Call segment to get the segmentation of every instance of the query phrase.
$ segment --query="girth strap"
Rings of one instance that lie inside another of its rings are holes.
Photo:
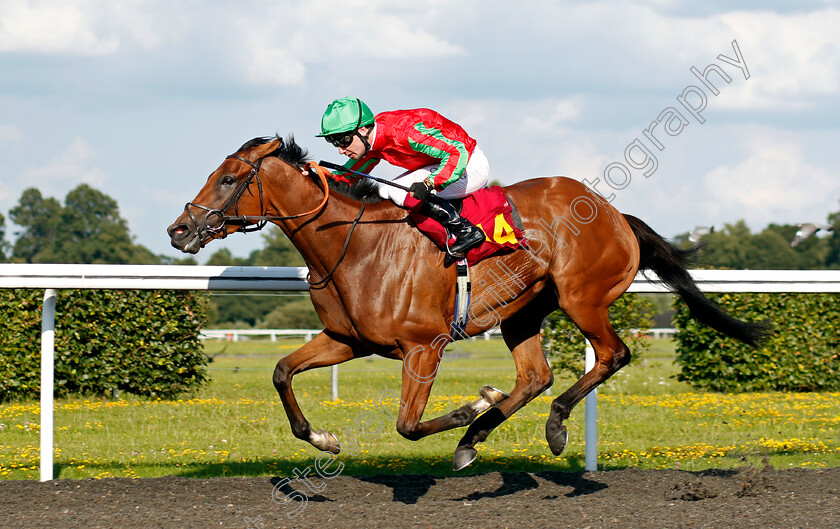
[[[466,258],[461,258],[456,263],[457,278],[456,281],[456,295],[454,317],[451,327],[450,336],[453,342],[467,337],[465,330],[469,319],[469,310],[471,294],[471,284],[469,272],[469,267]]]

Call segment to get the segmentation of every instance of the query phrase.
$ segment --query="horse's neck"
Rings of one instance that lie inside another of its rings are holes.
[[[330,190],[330,195],[325,207],[318,212],[296,219],[276,222],[300,253],[309,267],[327,273],[338,260],[355,218],[359,215],[362,204]],[[324,192],[315,181],[294,172],[294,168],[287,166],[285,175],[279,177],[294,184],[271,196],[271,206],[280,216],[288,216],[313,209],[323,200]],[[346,258],[379,239],[374,231],[400,228],[400,220],[405,218],[405,212],[396,207],[388,207],[384,204],[367,204],[362,218],[350,243],[352,247]]]

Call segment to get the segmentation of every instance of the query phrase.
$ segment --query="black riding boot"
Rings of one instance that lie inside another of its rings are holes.
[[[456,239],[449,248],[452,255],[461,256],[471,249],[480,245],[485,239],[484,233],[469,221],[459,215],[455,208],[451,203],[432,194],[425,199],[419,209],[420,213],[442,224]]]

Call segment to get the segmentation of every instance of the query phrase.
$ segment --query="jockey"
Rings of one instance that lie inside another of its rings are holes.
[[[448,200],[462,198],[486,186],[489,180],[489,164],[484,154],[462,127],[429,109],[395,110],[374,115],[366,104],[357,98],[342,98],[334,101],[328,106],[321,120],[321,137],[339,149],[339,153],[350,158],[344,167],[357,171],[368,172],[382,160],[408,170],[393,181],[409,188],[410,192],[382,184],[379,190],[381,196],[410,211],[415,211],[442,224],[456,238],[449,250],[454,256],[461,256],[484,241],[486,236],[480,229],[462,217]]]

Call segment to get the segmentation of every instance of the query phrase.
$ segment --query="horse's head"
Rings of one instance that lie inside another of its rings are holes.
[[[207,182],[192,201],[186,204],[184,211],[168,229],[172,246],[184,252],[195,254],[213,239],[222,238],[236,231],[253,231],[262,227],[266,221],[281,218],[267,216],[267,206],[259,170],[264,164],[279,157],[289,164],[298,166],[304,162],[307,153],[298,147],[291,138],[286,142],[278,138],[257,138],[246,143],[234,154],[227,157],[224,161],[208,178]]]

